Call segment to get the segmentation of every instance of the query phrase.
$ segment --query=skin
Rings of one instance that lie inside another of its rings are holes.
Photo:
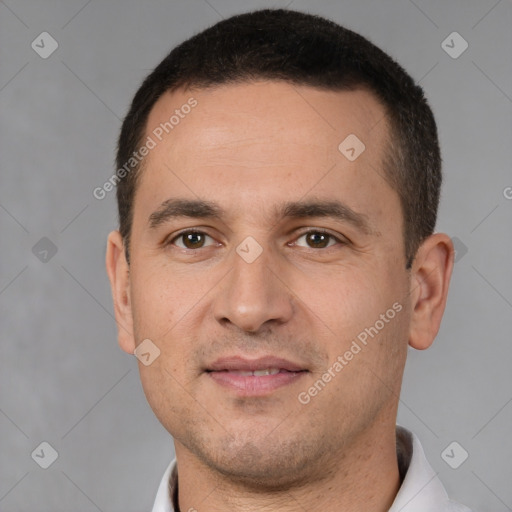
[[[162,351],[150,366],[139,364],[142,383],[149,403],[161,422],[174,438],[179,474],[180,510],[379,511],[388,511],[400,486],[395,443],[395,423],[399,394],[408,345],[421,350],[432,345],[444,310],[453,263],[453,247],[449,236],[437,232],[420,246],[411,270],[406,270],[402,214],[398,196],[383,177],[382,163],[389,135],[382,106],[368,91],[331,92],[277,82],[256,82],[165,94],[154,107],[148,119],[147,135],[193,95],[199,104],[149,153],[135,197],[129,266],[126,262],[122,238],[116,230],[109,235],[106,262],[113,293],[120,346],[129,354],[147,337]],[[260,397],[243,396],[216,383],[202,370],[218,358],[236,353],[251,359],[270,354],[295,362],[308,371],[289,384]],[[333,379],[305,405],[298,400],[350,346],[357,335],[374,324],[396,302],[403,307]],[[282,202],[312,200],[339,201],[363,217],[367,229],[333,217],[284,218],[275,214]],[[215,201],[225,212],[221,218],[173,217],[151,229],[148,218],[169,198]],[[348,134],[356,134],[367,148],[353,163],[337,150]],[[235,250],[250,235],[263,248],[259,258],[248,264]],[[178,233],[187,227],[208,234],[189,249]],[[328,231],[333,238],[304,234],[319,229]]]

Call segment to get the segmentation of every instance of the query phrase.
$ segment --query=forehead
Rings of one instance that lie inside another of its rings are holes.
[[[267,155],[274,163],[280,151],[271,151],[284,144],[300,144],[295,153],[299,162],[306,150],[327,152],[329,156],[338,156],[338,145],[347,135],[356,134],[371,152],[380,148],[387,133],[384,109],[372,93],[365,90],[345,91],[328,91],[281,82],[272,81],[224,85],[212,88],[192,91],[179,90],[165,93],[157,102],[150,113],[146,127],[146,135],[153,136],[157,142],[173,141],[168,146],[161,144],[150,156],[156,156],[163,151],[183,162],[190,157],[202,157],[194,149],[200,147],[202,151],[220,157],[224,154],[232,155],[236,148],[244,147],[246,152],[253,148],[255,163],[264,162]],[[188,108],[191,100],[198,103],[194,108]],[[265,145],[266,151],[260,153],[261,145]]]
[[[266,205],[304,196],[309,192],[334,200],[338,190],[355,207],[363,210],[374,200],[367,193],[384,188],[383,197],[394,193],[385,180],[382,165],[388,134],[384,108],[370,92],[363,90],[333,92],[281,82],[257,82],[225,85],[207,89],[167,92],[156,103],[148,118],[146,133],[155,143],[146,160],[137,196],[142,195],[145,203],[157,204],[172,195],[215,199],[239,213],[253,207],[255,213]]]

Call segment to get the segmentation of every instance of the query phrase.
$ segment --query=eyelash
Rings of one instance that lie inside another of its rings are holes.
[[[310,229],[299,234],[295,240],[297,240],[307,235],[312,233],[317,234],[321,234],[330,237],[330,240],[335,240],[338,244],[346,246],[347,242],[327,231],[322,229],[317,228],[315,229]],[[174,242],[184,236],[188,234],[196,234],[203,235],[212,239],[214,238],[205,232],[200,230],[193,229],[189,229],[179,233],[167,242],[166,241],[165,245],[175,245]],[[332,247],[337,244],[333,244],[326,247],[321,248],[317,248],[309,247],[309,249],[317,251],[320,250],[326,250]],[[197,249],[192,249],[184,247],[178,247],[179,249],[196,252],[197,251],[208,247],[200,247]]]
[[[336,243],[323,248],[318,248],[308,247],[309,249],[314,250],[324,250],[324,251],[333,247],[336,245],[346,245],[347,242],[339,238],[338,236],[334,235],[328,231],[322,229],[316,228],[318,229],[310,229],[299,234],[296,240],[300,239],[302,237],[312,233],[325,235],[329,238],[329,242],[334,240]]]

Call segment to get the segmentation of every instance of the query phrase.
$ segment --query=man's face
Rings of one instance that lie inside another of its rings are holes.
[[[328,464],[361,432],[394,420],[408,338],[410,310],[407,304],[410,282],[404,255],[403,222],[398,195],[382,176],[388,134],[383,109],[368,91],[329,92],[277,82],[228,85],[209,90],[167,93],[157,102],[148,119],[147,136],[193,96],[198,104],[149,152],[135,199],[130,251],[129,289],[135,345],[149,338],[162,353],[150,366],[140,365],[143,387],[154,412],[175,439],[178,456],[192,456],[222,473],[276,484],[304,477],[315,465]],[[196,218],[185,201],[208,201],[210,208],[196,208]],[[340,152],[338,145],[353,133],[365,146],[363,153],[351,137]],[[253,375],[250,371],[270,369],[270,375]],[[179,216],[173,202],[181,199]]]

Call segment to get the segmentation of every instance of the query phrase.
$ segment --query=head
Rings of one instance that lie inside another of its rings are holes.
[[[116,166],[125,171],[117,189],[120,229],[109,236],[107,267],[112,286],[121,347],[131,353],[146,338],[161,354],[149,365],[140,364],[142,382],[150,405],[177,442],[177,451],[233,478],[272,485],[308,477],[315,463],[327,468],[333,453],[341,453],[362,433],[394,424],[407,345],[426,349],[435,338],[444,308],[454,254],[449,237],[434,233],[441,181],[441,163],[435,121],[422,90],[395,61],[363,37],[321,17],[285,10],[263,10],[226,19],[177,46],[148,76],[136,94],[121,129]],[[281,370],[280,377],[259,378],[256,387],[236,371],[255,364]]]

